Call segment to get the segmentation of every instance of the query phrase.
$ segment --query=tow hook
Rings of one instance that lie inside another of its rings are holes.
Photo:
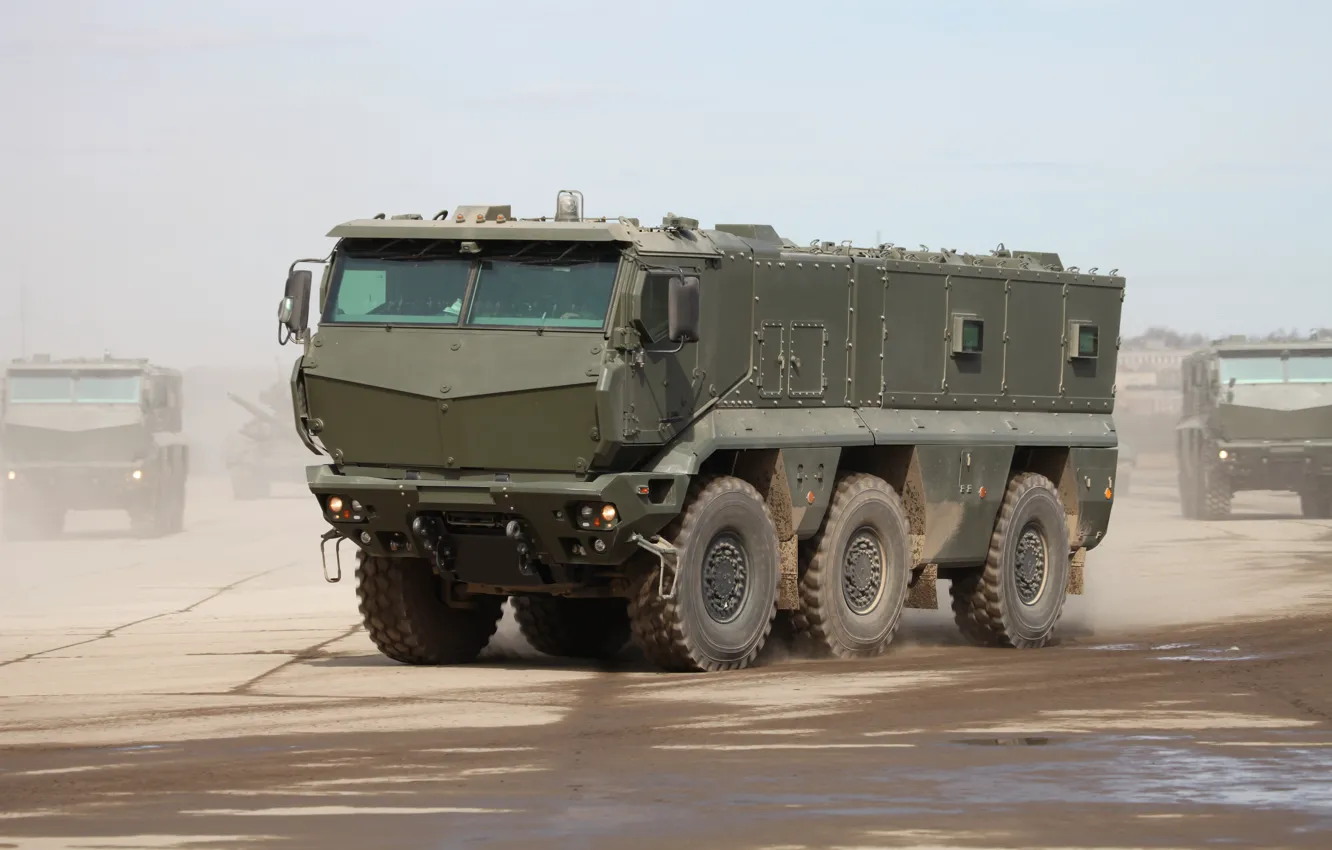
[[[325,582],[334,583],[340,582],[342,575],[340,556],[340,547],[345,539],[338,530],[330,528],[321,537],[320,550]],[[326,544],[334,538],[338,539],[335,545],[335,573],[330,577],[326,554]]]
[[[669,542],[658,536],[647,538],[636,532],[630,536],[629,540],[648,552],[658,557],[660,564],[660,568],[658,572],[658,592],[660,597],[664,599],[673,599],[677,591],[679,573],[678,568],[678,550]],[[672,579],[669,591],[666,590],[664,581],[668,566],[672,575]]]
[[[520,573],[525,576],[534,576],[531,553],[531,541],[525,531],[521,522],[517,520],[511,520],[506,524],[505,531],[506,536],[515,542],[515,546],[518,556],[518,568]]]

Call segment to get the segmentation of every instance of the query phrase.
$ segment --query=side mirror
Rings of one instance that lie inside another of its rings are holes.
[[[673,277],[670,282],[668,308],[668,338],[672,343],[698,342],[700,331],[700,282],[698,277],[688,276],[686,277]]]
[[[280,333],[280,342],[284,344],[292,339],[301,339],[308,328],[309,302],[313,276],[309,270],[291,270],[287,279],[284,296],[279,306],[278,317],[281,328],[286,331],[285,336]]]

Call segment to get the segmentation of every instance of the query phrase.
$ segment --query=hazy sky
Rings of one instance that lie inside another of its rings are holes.
[[[1332,324],[1332,270],[1320,259],[1332,222],[1332,2],[941,2],[524,2],[81,2],[0,0],[0,356],[17,355],[19,284],[29,289],[29,350],[152,356],[179,366],[221,362],[264,366],[276,354],[275,307],[290,259],[327,253],[334,223],[381,212],[431,214],[467,203],[510,203],[521,216],[552,212],[557,189],[581,188],[592,214],[629,215],[654,223],[670,211],[714,222],[764,222],[795,241],[848,239],[984,251],[996,245],[1060,252],[1066,263],[1127,274],[1126,332],[1162,322],[1215,334]]]

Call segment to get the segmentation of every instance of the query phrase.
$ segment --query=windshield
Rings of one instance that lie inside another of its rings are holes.
[[[141,377],[137,375],[109,375],[87,376],[59,375],[11,375],[7,382],[9,401],[15,403],[139,403]]]
[[[1241,357],[1222,358],[1220,362],[1220,376],[1222,384],[1228,385],[1233,377],[1237,384],[1300,382],[1314,383],[1325,382],[1332,383],[1332,352],[1293,356],[1286,358],[1277,356]]]
[[[323,323],[418,325],[599,330],[605,325],[619,264],[620,246],[594,243],[546,242],[481,243],[480,253],[462,254],[464,244],[448,240],[349,240],[334,262]]]
[[[1239,384],[1256,383],[1281,383],[1284,379],[1283,360],[1278,356],[1265,356],[1261,357],[1242,357],[1222,358],[1220,362],[1220,376],[1222,384],[1228,384],[1232,378]]]
[[[329,322],[457,325],[470,274],[471,262],[459,259],[429,260],[404,260],[345,257],[338,262],[333,300],[323,321]]]
[[[1288,380],[1292,382],[1323,382],[1332,383],[1332,352],[1311,356],[1292,356],[1287,362]]]
[[[617,263],[600,261],[571,264],[545,264],[498,260],[480,262],[475,293],[468,313],[468,324],[496,326],[532,326],[597,329],[603,326],[611,297]]]

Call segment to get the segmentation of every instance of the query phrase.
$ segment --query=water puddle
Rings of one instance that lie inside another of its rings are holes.
[[[1055,739],[1047,737],[1018,737],[1014,738],[990,738],[960,739],[953,742],[959,744],[977,746],[1045,746],[1056,742]]]
[[[1260,660],[1264,655],[1243,653],[1239,646],[1232,646],[1227,648],[1200,648],[1188,653],[1160,656],[1157,660],[1166,661],[1189,662],[1229,661]],[[1159,649],[1174,649],[1178,647],[1167,645]],[[1197,645],[1183,645],[1177,648],[1187,648]]]

